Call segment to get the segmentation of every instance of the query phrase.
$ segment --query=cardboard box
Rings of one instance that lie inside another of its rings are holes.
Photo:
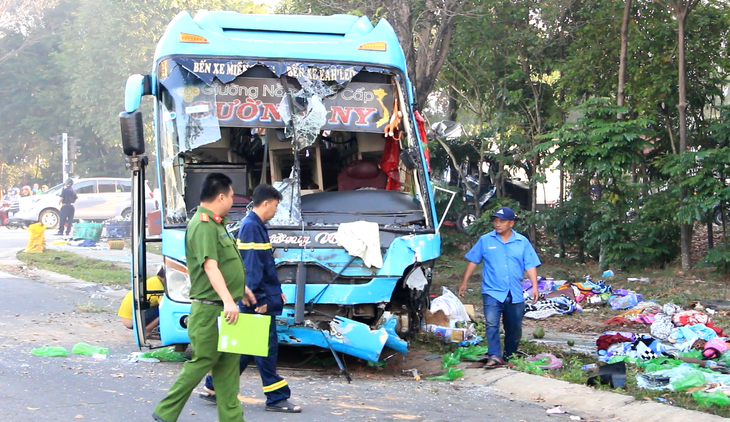
[[[469,304],[464,304],[464,306],[468,315],[471,320],[472,321],[476,321],[475,314],[475,309],[473,305]]]
[[[441,310],[440,310],[433,314],[430,310],[426,312],[425,319],[425,323],[432,325],[446,327],[450,327],[450,321],[447,315]]]
[[[426,326],[427,331],[434,333],[438,339],[445,343],[459,343],[467,338],[468,332],[467,334],[468,328],[452,328],[430,324],[426,325]]]

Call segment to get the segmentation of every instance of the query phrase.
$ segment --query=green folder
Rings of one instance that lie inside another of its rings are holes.
[[[219,333],[218,351],[222,352],[233,353],[256,356],[268,356],[269,348],[269,329],[271,318],[269,315],[248,314],[240,313],[236,324],[232,325],[226,322],[224,313],[221,311],[221,315],[218,319]]]

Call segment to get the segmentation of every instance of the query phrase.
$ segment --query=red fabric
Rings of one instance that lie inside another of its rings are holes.
[[[425,120],[417,109],[414,113],[416,119],[419,135],[423,144],[424,156],[426,160],[427,166],[429,173],[431,172],[430,165],[430,156],[428,148],[427,140],[427,136],[425,128]]]
[[[620,316],[616,316],[605,321],[606,326],[607,325],[615,325],[620,326],[637,324],[636,322],[632,321]]]
[[[719,337],[726,337],[724,333],[723,335],[723,331],[722,328],[715,326],[713,322],[712,321],[708,321],[705,325],[713,330],[717,333]]]
[[[701,324],[707,324],[710,320],[709,316],[698,311],[693,310],[689,310],[676,313],[672,316],[672,320],[676,326],[681,326]]]
[[[385,172],[388,177],[386,188],[388,190],[399,190],[400,186],[399,169],[398,171],[400,148],[400,142],[391,137],[385,137],[386,141],[382,157],[380,163],[380,167],[383,172]]]
[[[623,336],[619,334],[607,335],[609,334],[604,334],[599,337],[596,341],[596,343],[598,350],[607,350],[612,344],[626,342],[632,342],[632,340]]]

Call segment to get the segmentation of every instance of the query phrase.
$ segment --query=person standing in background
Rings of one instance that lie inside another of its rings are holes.
[[[65,186],[60,193],[59,207],[61,205],[60,214],[60,218],[59,229],[56,235],[64,235],[64,226],[66,226],[65,234],[69,236],[72,228],[75,211],[74,204],[78,198],[77,194],[73,188],[74,179],[68,178],[65,183]]]

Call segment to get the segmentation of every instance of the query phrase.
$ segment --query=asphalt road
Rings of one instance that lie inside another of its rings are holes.
[[[118,323],[115,313],[119,301],[81,290],[16,277],[0,271],[0,389],[0,421],[93,421],[116,422],[148,421],[155,404],[160,400],[177,376],[182,364],[130,362],[131,353],[138,351],[129,332]],[[264,399],[258,375],[253,368],[241,377],[241,396],[247,421],[357,421],[366,420],[389,421],[558,421],[569,420],[566,415],[547,416],[542,405],[509,400],[496,394],[487,387],[457,382],[416,381],[408,378],[370,378],[358,373],[350,385],[340,376],[308,371],[282,370],[292,388],[294,401],[305,409],[299,416],[264,412]],[[29,352],[34,348],[44,346],[61,346],[70,350],[78,341],[110,348],[110,355],[105,361],[79,355],[55,358],[36,357]],[[179,420],[186,422],[218,421],[215,406],[198,399],[194,392]],[[10,249],[21,249],[25,243],[23,232],[0,228],[0,257],[12,255]]]

